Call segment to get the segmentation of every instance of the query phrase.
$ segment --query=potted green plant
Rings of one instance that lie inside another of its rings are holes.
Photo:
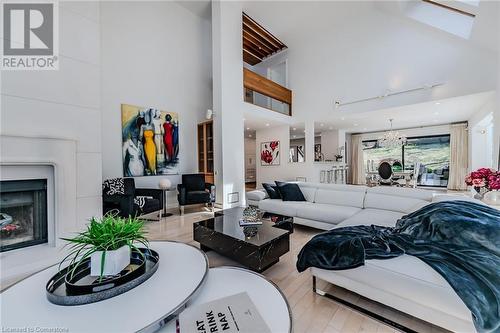
[[[130,264],[131,251],[135,250],[140,253],[135,244],[141,244],[149,249],[149,244],[145,236],[144,226],[142,221],[132,217],[124,218],[112,214],[108,214],[99,219],[95,217],[91,218],[86,230],[71,238],[61,238],[71,243],[70,252],[63,260],[61,264],[70,258],[71,272],[71,277],[82,262],[90,257],[91,263],[91,276],[99,276],[101,281],[103,276],[108,276],[117,274]]]

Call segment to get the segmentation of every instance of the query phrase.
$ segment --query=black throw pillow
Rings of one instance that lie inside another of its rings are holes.
[[[276,185],[269,184],[267,183],[263,183],[262,185],[268,194],[271,200],[272,199],[281,199],[281,197]]]
[[[276,184],[279,192],[283,201],[306,201],[306,200],[298,185],[293,183],[290,183],[275,181]]]

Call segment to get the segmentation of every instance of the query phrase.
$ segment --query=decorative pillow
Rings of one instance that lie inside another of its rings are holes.
[[[278,190],[278,186],[266,183],[263,183],[262,185],[268,194],[270,199],[281,199],[281,196],[279,191]]]
[[[290,183],[275,181],[276,184],[279,192],[283,201],[306,201],[306,200],[298,185],[293,183]]]

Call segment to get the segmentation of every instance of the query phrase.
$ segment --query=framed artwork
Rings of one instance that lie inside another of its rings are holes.
[[[177,113],[164,111],[155,108],[141,107],[124,104],[121,104],[121,110],[122,132],[122,153],[123,173],[125,177],[152,176],[157,175],[178,174],[179,154],[179,121]]]
[[[314,153],[315,155],[314,160],[317,161],[321,161],[321,155],[322,153],[321,144],[315,144],[314,147]]]
[[[268,142],[265,142],[261,143],[261,155],[260,153],[261,161],[261,165],[264,166],[273,166],[280,165],[280,142],[278,141],[272,141]]]

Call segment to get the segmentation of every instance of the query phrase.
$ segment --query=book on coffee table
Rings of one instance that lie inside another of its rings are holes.
[[[195,306],[189,307],[179,315],[179,329],[180,333],[204,333],[213,332],[236,333],[252,333],[256,332],[265,333],[272,333],[247,293],[243,292],[238,294],[233,295]]]
[[[244,226],[258,226],[263,224],[264,223],[260,220],[248,220],[240,219],[239,221],[239,225],[243,227]]]

